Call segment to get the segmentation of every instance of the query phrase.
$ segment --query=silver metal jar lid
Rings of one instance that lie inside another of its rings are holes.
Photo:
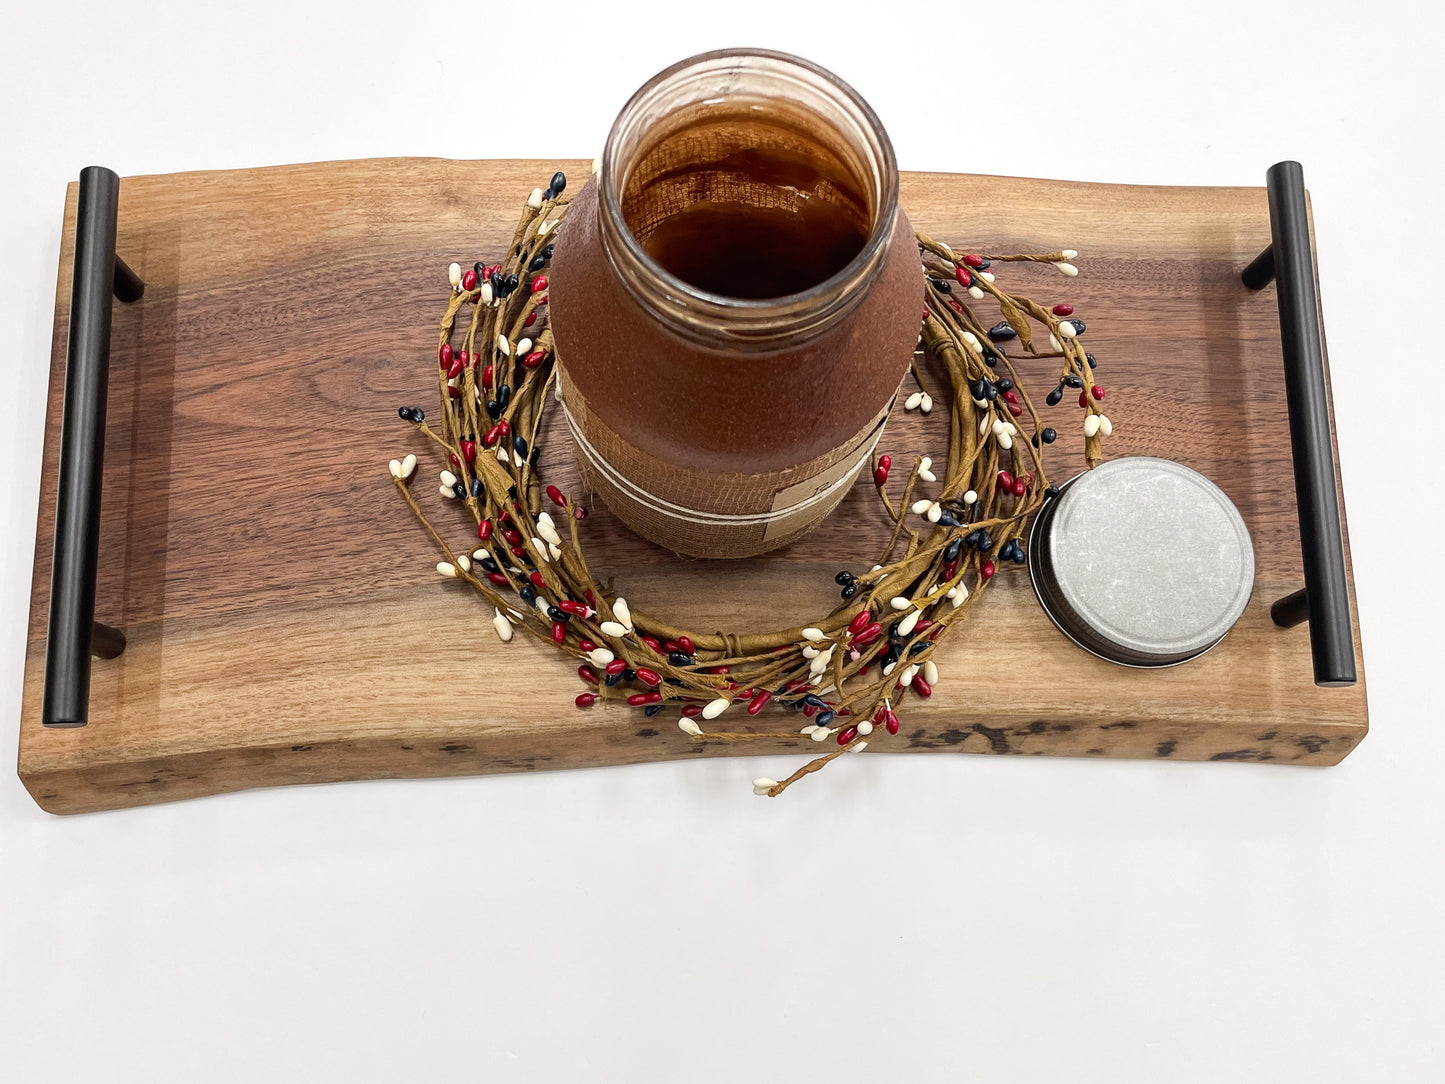
[[[1129,457],[1108,462],[1071,480],[1037,515],[1030,537],[1029,565],[1034,587],[1043,608],[1067,636],[1098,656],[1121,664],[1143,667],[1167,666],[1194,658],[1221,640],[1243,613],[1254,587],[1254,555],[1250,537],[1239,511],[1213,482],[1181,464],[1155,457]]]

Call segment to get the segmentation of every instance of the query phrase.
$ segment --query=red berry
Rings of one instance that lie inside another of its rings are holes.
[[[524,358],[523,361],[524,366],[528,368],[535,368],[545,359],[546,355],[545,351],[541,350],[530,351]]]
[[[655,686],[659,686],[662,680],[660,675],[651,669],[639,667],[636,671],[637,679],[646,685]]]
[[[530,291],[534,294],[544,291],[548,285],[548,279],[544,276],[537,276],[532,282]]]
[[[872,619],[871,610],[865,608],[857,613],[850,622],[848,629],[849,633],[854,636],[858,635],[872,623]]]
[[[579,649],[585,653],[589,653],[597,649],[598,645],[589,639],[584,638],[579,641]]]
[[[897,735],[900,724],[895,712],[890,708],[884,708],[884,724],[889,734]]]
[[[537,314],[535,310],[528,314],[524,322],[524,327],[531,327],[535,322],[537,318]]]
[[[756,716],[770,700],[772,696],[771,691],[765,689],[756,693],[752,698],[747,708],[747,714]]]
[[[504,439],[510,435],[510,423],[503,419],[497,422],[496,428],[498,431],[499,438]]]
[[[955,276],[957,280],[962,286],[966,288],[972,285],[972,279],[970,273],[962,267],[956,267],[955,272]]]
[[[634,706],[639,706],[660,703],[662,699],[662,694],[658,692],[633,693],[627,697],[627,704]]]
[[[963,308],[960,302],[956,299],[950,297],[948,299],[948,303],[956,312],[963,313]]]
[[[1079,394],[1079,398],[1078,402],[1080,407],[1086,407],[1088,402],[1087,398],[1087,394],[1085,391],[1081,390]]]
[[[489,363],[485,367],[483,371],[482,381],[484,388],[490,389],[493,379],[494,373],[494,369],[493,365]]]
[[[690,718],[695,717],[701,714],[703,706],[699,704],[688,704],[682,708],[682,716]]]
[[[925,618],[918,621],[915,626],[915,632],[920,633],[924,632],[933,627],[934,623],[933,621]]]
[[[460,443],[463,456],[468,464],[474,463],[476,455],[477,447],[475,441],[464,439]]]
[[[679,650],[689,655],[696,655],[696,650],[695,645],[688,636],[684,635],[678,638],[677,642]]]
[[[1012,494],[1016,497],[1020,497],[1024,496],[1028,488],[1028,483],[1022,478],[1015,478],[1011,490]]]
[[[815,705],[804,705],[803,711],[806,717],[811,718],[817,714],[820,709]]]
[[[974,254],[968,254],[963,257],[963,262],[969,267],[977,269],[983,266],[984,261],[981,256]]]
[[[453,349],[449,343],[445,343],[440,346],[439,353],[439,361],[441,366],[445,368],[450,366],[453,358]]]
[[[664,654],[663,646],[655,637],[644,635],[641,641],[652,650],[656,654],[660,655]]]
[[[460,386],[450,385],[447,388],[448,395],[452,398],[460,398],[462,392]]]
[[[880,638],[883,630],[881,623],[873,622],[868,625],[854,637],[854,646],[861,648],[869,646]]]
[[[1017,405],[1020,401],[1018,393],[1012,389],[1011,389],[1002,393],[1003,399],[1008,403]]]
[[[477,287],[477,276],[475,270],[469,269],[463,273],[461,283],[463,290],[469,292]]]
[[[845,746],[854,740],[858,736],[857,726],[851,725],[844,728],[838,732],[836,740],[840,746]]]
[[[503,537],[510,546],[518,547],[522,545],[522,536],[514,527],[507,527],[503,529]]]
[[[716,666],[709,669],[705,672],[711,675],[726,675],[730,673],[730,667],[723,665],[725,666]]]
[[[545,580],[540,571],[535,571],[529,574],[529,579],[533,585],[540,588],[545,586]]]
[[[500,422],[487,430],[483,437],[483,443],[485,447],[490,448],[495,447],[501,435]]]
[[[460,462],[455,454],[449,454],[448,460],[450,465],[454,471],[460,473],[462,469]]]
[[[447,370],[447,375],[449,379],[453,379],[459,376],[465,367],[465,363],[462,357],[467,353],[463,350],[462,354],[455,356],[452,360]]]
[[[991,579],[995,573],[996,569],[995,562],[991,559],[987,559],[982,564],[980,568],[980,574],[983,580]]]
[[[598,700],[598,696],[590,692],[585,692],[577,695],[575,701],[577,708],[588,708]]]
[[[1053,306],[1052,313],[1059,317],[1066,317],[1072,315],[1074,311],[1074,307],[1070,304],[1066,303],[1061,303]]]
[[[932,691],[931,685],[923,678],[921,674],[916,674],[913,679],[911,685],[916,694],[923,698],[931,697]]]
[[[588,513],[587,509],[580,505],[575,507],[573,512],[574,518],[579,521],[583,520],[587,517]]]
[[[1094,385],[1091,390],[1093,398],[1098,401],[1102,401],[1105,397],[1105,390],[1102,386]]]
[[[501,572],[488,573],[488,578],[494,585],[501,586],[508,586],[508,578]]]
[[[605,671],[609,676],[620,674],[628,668],[628,664],[625,659],[615,658],[605,665]]]
[[[950,580],[956,575],[957,569],[957,560],[945,564],[941,570],[941,574],[944,581]]]
[[[599,684],[599,677],[588,665],[582,665],[578,667],[578,675],[584,681],[594,685]]]
[[[1003,490],[1007,490],[1011,489],[1014,479],[1012,474],[1007,470],[1000,470],[997,475],[997,479],[998,487]]]
[[[515,558],[520,559],[524,558],[525,554],[524,550],[518,546],[510,547],[510,552]]]
[[[556,505],[560,507],[566,507],[567,499],[555,485],[548,485],[545,490],[547,496]]]
[[[565,643],[567,632],[565,624],[558,622],[554,622],[551,629],[551,637],[554,643],[560,646]]]
[[[1021,417],[1023,412],[1022,407],[1014,403],[1005,403],[1006,408],[1011,415],[1016,418]]]
[[[491,537],[493,530],[493,526],[490,520],[484,519],[479,523],[477,531],[479,540],[486,541]]]

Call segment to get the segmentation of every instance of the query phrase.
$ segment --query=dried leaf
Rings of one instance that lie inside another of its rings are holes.
[[[1029,323],[1026,317],[1012,300],[1005,295],[998,295],[1001,313],[1006,321],[1015,331],[1023,348],[1032,351],[1031,331]]]

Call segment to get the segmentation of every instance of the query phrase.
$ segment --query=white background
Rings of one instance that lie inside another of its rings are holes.
[[[0,1080],[722,1080],[1407,1081],[1445,1078],[1442,1038],[1445,719],[1441,719],[1440,444],[1433,434],[1442,296],[1440,22],[1434,4],[880,3],[781,3],[327,4],[36,4],[0,19],[0,368],[5,394],[0,440],[0,749],[15,749],[62,199],[66,182],[92,161],[128,174],[388,155],[590,157],[628,93],[662,66],[705,48],[752,43],[801,53],[841,73],[877,107],[906,167],[1158,184],[1254,185],[1276,159],[1301,159],[1313,196],[1374,732],[1336,769],[961,757],[859,758],[773,803],[752,797],[745,780],[791,763],[717,761],[524,777],[303,787],[67,819],[40,813],[13,776],[0,777]],[[973,87],[972,104],[956,110],[950,86]]]

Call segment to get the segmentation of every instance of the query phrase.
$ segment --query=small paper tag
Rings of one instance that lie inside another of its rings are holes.
[[[772,511],[776,513],[805,502],[846,477],[855,475],[867,462],[886,424],[887,416],[886,411],[873,428],[861,438],[861,454],[850,455],[816,475],[793,484],[777,492],[772,503]],[[768,522],[763,537],[765,541],[785,536],[823,518],[837,504],[835,500],[802,507],[792,514],[784,514]],[[847,491],[847,487],[839,485],[839,500]]]

